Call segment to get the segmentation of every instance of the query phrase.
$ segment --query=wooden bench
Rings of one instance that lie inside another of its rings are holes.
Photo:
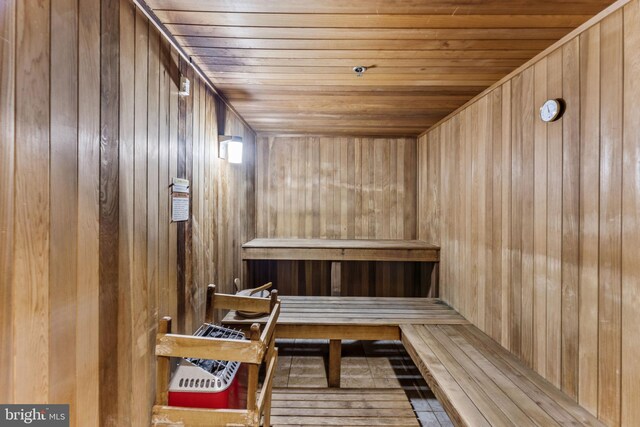
[[[400,340],[400,325],[417,324],[468,324],[467,320],[440,300],[431,298],[390,298],[368,297],[316,297],[280,296],[281,310],[275,332],[277,338],[318,339],[330,339],[329,352],[329,373],[328,382],[330,387],[340,387],[341,340]],[[227,325],[246,328],[255,322],[264,324],[268,318],[247,319],[239,316],[232,310],[224,318],[222,322]]]
[[[571,425],[603,426],[599,421],[565,394],[522,363],[514,356],[473,325],[401,325],[402,342],[434,393],[456,426],[527,426],[531,425],[546,426]]]
[[[370,240],[360,239],[356,240],[338,239],[285,239],[261,238],[250,241],[242,245],[242,256],[245,272],[244,277],[248,277],[248,261],[257,260],[331,261],[331,295],[337,296],[341,294],[341,261],[365,261],[422,262],[439,263],[439,247],[417,240]],[[438,271],[434,267],[431,282],[436,284]]]

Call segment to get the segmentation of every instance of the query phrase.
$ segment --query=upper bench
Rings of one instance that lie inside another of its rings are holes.
[[[439,247],[427,243],[419,240],[388,240],[306,239],[289,239],[257,238],[242,245],[242,259],[247,260],[314,260],[337,261],[398,261],[439,262]]]

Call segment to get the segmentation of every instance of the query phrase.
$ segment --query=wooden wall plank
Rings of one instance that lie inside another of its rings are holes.
[[[135,168],[136,164],[135,135],[135,95],[136,11],[134,6],[125,0],[120,0],[120,34],[119,125],[119,133],[118,182],[119,187],[117,203],[120,239],[117,251],[118,261],[118,294],[115,303],[117,307],[117,388],[118,403],[117,412],[109,421],[113,426],[119,420],[132,424],[132,408],[129,403],[133,392],[132,370],[133,352],[129,350],[132,346],[134,334],[132,308],[133,293],[137,283],[135,250],[136,238],[135,215]],[[107,165],[113,170],[113,164]],[[123,396],[129,396],[126,401]]]
[[[521,103],[522,125],[522,179],[521,183],[522,199],[522,279],[521,302],[522,323],[521,346],[522,356],[527,365],[532,366],[533,362],[533,331],[534,327],[533,310],[534,286],[534,208],[533,204],[534,194],[534,143],[533,124],[536,113],[533,106],[534,96],[534,67],[530,67],[522,73],[523,79],[523,87]]]
[[[14,319],[20,319],[20,324],[14,323],[14,402],[47,403],[49,388],[49,288],[41,284],[48,283],[49,269],[49,244],[50,240],[49,219],[50,208],[49,195],[49,166],[50,82],[49,78],[50,56],[50,6],[48,2],[22,1],[17,3],[16,20],[16,70],[29,70],[29,73],[17,73],[15,77],[15,138],[16,142],[15,149],[15,192],[20,195],[20,202],[15,204],[15,215],[13,255],[13,275],[16,285],[13,290]],[[31,369],[36,365],[40,369]],[[16,380],[19,372],[20,380]]]
[[[4,41],[0,46],[0,92],[4,95],[0,101],[0,179],[5,183],[0,190],[0,232],[2,239],[0,246],[0,271],[5,272],[0,278],[0,339],[4,344],[0,350],[0,365],[6,367],[0,371],[0,383],[7,385],[0,391],[0,402],[14,402],[13,357],[12,353],[13,343],[13,289],[14,285],[13,274],[13,259],[12,255],[14,238],[14,217],[15,207],[14,203],[15,185],[14,177],[15,165],[15,67],[16,56],[16,13],[17,1],[11,0],[0,5],[0,36]]]
[[[418,139],[419,194],[418,229],[421,236],[431,225],[433,213],[423,208],[431,198],[432,173],[440,178],[441,272],[442,297],[503,345],[609,425],[636,425],[640,417],[636,403],[639,397],[637,364],[638,338],[637,222],[639,188],[637,91],[639,2],[634,0],[602,17],[590,27],[500,85],[501,107],[499,114],[483,114],[484,105],[499,88],[494,88]],[[567,108],[556,122],[543,123],[536,109],[549,98],[563,98]],[[481,150],[489,128],[500,129],[499,154]],[[487,213],[492,211],[493,223],[482,230],[481,206],[483,198]],[[482,299],[482,279],[490,277],[492,299]],[[487,194],[481,191],[483,180],[490,180],[493,188],[491,210]],[[437,146],[441,151],[440,169],[433,165],[431,155]],[[501,254],[491,265],[478,261],[492,252]],[[483,244],[490,229],[494,236],[487,249]],[[493,163],[493,173],[479,165]],[[501,313],[487,319],[486,312]],[[494,218],[498,209],[502,217]]]
[[[548,144],[547,215],[547,349],[547,364],[546,368],[547,378],[551,383],[559,387],[561,383],[561,328],[557,327],[561,324],[561,291],[562,217],[562,181],[563,121],[559,120],[548,124],[547,130]],[[547,80],[548,84],[547,95],[550,99],[562,98],[562,49],[553,52],[548,58],[547,68],[548,74]]]
[[[99,409],[96,403],[99,401],[99,348],[100,318],[99,261],[100,152],[100,2],[96,0],[80,0],[78,4],[78,210],[78,240],[77,257],[77,283],[76,362],[75,421],[78,426],[99,424]]]
[[[580,72],[579,38],[575,38],[563,46],[563,98],[570,107],[563,116],[563,140],[562,167],[563,175],[562,198],[562,369],[561,378],[562,389],[576,400],[578,391],[579,291],[579,262],[580,178]]]
[[[580,35],[580,103],[580,138],[582,144],[580,150],[580,235],[579,240],[580,252],[579,293],[579,380],[578,402],[593,413],[597,415],[598,403],[598,298],[599,218],[600,122],[600,24]]]
[[[147,417],[144,410],[148,408],[147,397],[150,380],[149,375],[147,354],[149,350],[148,329],[148,297],[149,287],[148,272],[147,233],[148,157],[148,103],[149,23],[142,13],[136,9],[135,14],[134,50],[133,135],[133,193],[133,252],[132,279],[130,293],[130,313],[132,349],[131,356],[131,369],[137,380],[131,382],[131,425],[141,425]]]
[[[491,163],[489,164],[491,179],[491,213],[490,218],[492,231],[491,235],[490,248],[492,256],[492,277],[488,283],[489,292],[487,294],[491,301],[491,310],[487,311],[487,315],[491,318],[490,336],[499,342],[502,334],[502,303],[503,299],[502,276],[502,253],[501,249],[503,240],[502,229],[502,115],[502,88],[495,88],[491,95],[491,112],[489,119],[492,125],[491,148]]]
[[[118,417],[118,339],[119,261],[120,236],[119,227],[119,171],[112,166],[119,163],[119,102],[120,84],[119,80],[120,42],[120,0],[110,0],[100,2],[100,116],[99,227],[99,341],[100,386],[99,415],[100,425],[110,426],[115,425]]]
[[[546,372],[547,292],[547,151],[547,126],[542,120],[534,120],[534,176],[535,180],[534,191],[534,225],[534,285],[533,314],[534,318],[533,341],[533,368],[544,376]],[[547,90],[547,59],[545,58],[534,65],[534,106],[540,106],[548,99]]]
[[[155,334],[159,319],[157,310],[160,304],[159,299],[159,247],[162,241],[159,224],[160,195],[159,188],[159,162],[160,138],[159,134],[160,124],[160,37],[149,24],[148,42],[147,119],[147,163],[146,193],[147,216],[146,221],[147,251],[146,255],[147,273],[147,315],[145,321],[145,331],[147,338],[147,350],[146,359],[148,386],[146,390],[146,404],[148,408],[154,403],[155,393],[155,357],[151,354],[155,344]]]
[[[69,308],[77,306],[77,268],[78,230],[68,225],[78,223],[78,83],[68,77],[78,75],[78,18],[77,1],[67,1],[51,3],[50,68],[50,97],[56,101],[56,106],[50,110],[50,155],[49,188],[50,202],[49,289],[50,319],[49,402],[62,404],[73,401],[75,396],[74,384],[76,367],[76,311]],[[75,414],[70,414],[71,423],[75,425]]]
[[[621,345],[621,205],[622,181],[622,118],[623,96],[623,28],[622,11],[618,11],[601,21],[601,68],[600,177],[600,249],[599,266],[600,276],[599,311],[599,418],[609,424],[616,424],[620,423]]]
[[[257,151],[262,154],[256,158],[256,179],[269,189],[255,198],[257,215],[265,215],[268,219],[258,221],[256,232],[257,237],[347,238],[351,233],[354,238],[382,238],[411,239],[416,237],[416,173],[415,166],[416,140],[412,138],[363,138],[356,140],[348,138],[319,137],[285,137],[259,136],[256,143]],[[312,167],[304,167],[308,162]]]
[[[624,78],[623,157],[622,232],[622,320],[621,329],[622,351],[621,372],[622,376],[621,403],[621,425],[630,426],[640,423],[640,408],[637,403],[640,396],[639,384],[637,380],[640,376],[639,366],[636,362],[640,344],[640,337],[637,326],[640,321],[640,275],[638,259],[637,244],[640,234],[640,222],[638,216],[640,209],[640,127],[639,114],[640,86],[636,77],[640,74],[640,3],[636,1],[624,7]]]
[[[501,169],[502,173],[501,194],[502,201],[501,218],[502,243],[501,260],[501,268],[502,272],[501,277],[501,344],[506,348],[510,348],[511,342],[510,338],[511,320],[510,314],[511,308],[511,275],[510,254],[509,249],[511,244],[510,221],[511,197],[511,95],[511,80],[502,85],[502,121],[501,138],[502,142],[501,153]]]

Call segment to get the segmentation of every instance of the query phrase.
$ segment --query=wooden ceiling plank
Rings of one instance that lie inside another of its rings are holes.
[[[335,74],[352,72],[352,65],[339,67],[319,66],[316,67],[312,66],[301,67],[293,66],[244,66],[211,64],[203,65],[201,67],[205,73],[215,74],[219,73],[223,74],[230,73],[250,73],[259,76],[263,74]],[[502,67],[488,66],[463,66],[433,67],[429,66],[413,67],[375,66],[366,71],[367,76],[377,74],[468,74],[483,73],[487,72],[495,74],[502,73],[507,73],[516,68],[512,66]]]
[[[289,50],[247,49],[205,48],[188,48],[187,51],[194,57],[203,57],[207,56],[249,58],[285,58],[298,59],[302,58],[323,59],[348,59],[362,61],[375,61],[379,59],[472,59],[478,58],[485,59],[492,59],[509,58],[526,60],[540,51],[536,49],[530,50],[400,50],[329,50]]]
[[[342,14],[407,14],[411,13],[422,14],[450,14],[454,13],[465,14],[526,14],[530,13],[541,14],[573,13],[594,14],[601,10],[610,3],[602,0],[586,1],[581,0],[548,2],[533,2],[525,0],[485,0],[478,2],[471,2],[467,0],[367,0],[366,2],[350,0],[325,0],[318,2],[291,0],[268,1],[256,0],[147,0],[147,4],[154,9],[163,10],[181,10],[219,12],[272,13],[285,13],[308,14],[319,13]]]
[[[400,40],[376,40],[322,39],[253,39],[180,36],[175,37],[183,48],[204,48],[249,49],[328,50],[442,50],[541,50],[554,43],[555,39],[525,40]]]
[[[328,81],[344,81],[354,85],[359,85],[365,83],[371,83],[381,81],[394,81],[405,82],[439,80],[443,80],[459,82],[464,82],[478,80],[494,81],[502,77],[504,73],[492,73],[488,72],[478,73],[407,73],[385,74],[374,73],[361,75],[363,77],[359,77],[351,70],[345,68],[342,72],[334,74],[301,73],[289,74],[267,73],[240,73],[236,72],[220,73],[210,73],[209,77],[219,80],[229,80],[278,81],[284,80],[291,81],[309,81],[313,82]]]
[[[244,27],[178,24],[170,24],[166,26],[174,36],[210,37],[240,39],[294,39],[327,40],[343,39],[354,40],[463,40],[467,39],[478,40],[495,40],[504,39],[508,40],[547,39],[558,40],[571,30],[567,28],[505,28],[455,29],[411,28],[389,29],[325,28],[292,28],[270,27]]]
[[[208,56],[197,58],[198,63],[205,67],[210,65],[255,66],[262,67],[266,66],[279,67],[301,66],[310,67],[353,67],[354,62],[353,58],[340,58],[336,59],[326,58],[259,58],[237,57],[222,57]],[[416,58],[404,59],[400,58],[386,59],[374,59],[376,67],[462,67],[479,66],[502,67],[518,67],[522,64],[522,59],[499,58],[495,59],[469,58]],[[373,59],[366,59],[363,61],[370,61]]]

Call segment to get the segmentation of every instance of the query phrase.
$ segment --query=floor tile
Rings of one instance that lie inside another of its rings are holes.
[[[440,427],[440,423],[433,412],[416,412],[416,415],[422,427]]]

